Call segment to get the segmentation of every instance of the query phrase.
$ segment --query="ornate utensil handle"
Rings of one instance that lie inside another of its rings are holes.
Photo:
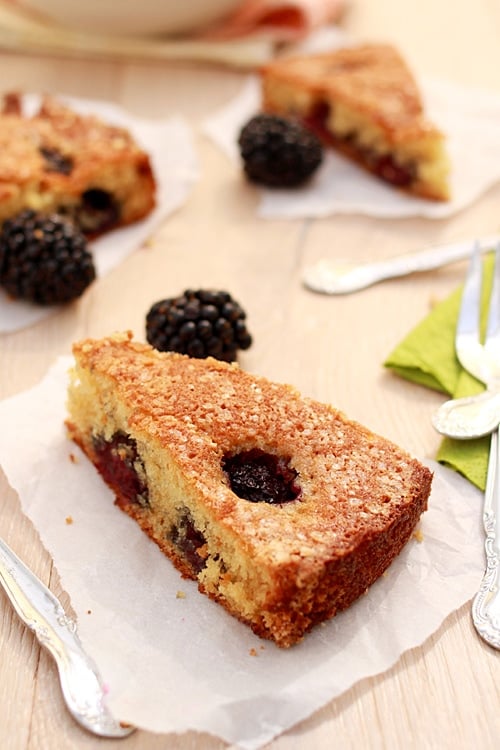
[[[500,649],[500,544],[498,523],[500,519],[500,428],[492,432],[491,439],[487,479],[485,493],[483,520],[486,537],[485,541],[486,563],[486,570],[479,590],[474,599],[472,607],[472,616],[475,627],[480,636],[489,644],[495,648]]]
[[[61,604],[48,588],[31,572],[1,538],[0,540],[0,582],[20,619],[34,632],[41,645],[51,653],[57,664],[63,696],[70,712],[79,724],[89,731],[100,736],[120,738],[129,735],[134,728],[120,724],[114,719],[104,703],[105,691],[97,669],[84,650],[78,637],[76,622],[66,614]]]

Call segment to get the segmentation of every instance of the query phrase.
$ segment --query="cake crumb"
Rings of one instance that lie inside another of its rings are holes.
[[[65,522],[68,526],[69,525],[73,524],[73,520],[72,516],[68,516],[65,518]]]
[[[176,593],[176,598],[179,599],[185,599],[186,597],[185,591],[179,590]]]
[[[88,609],[87,612],[88,615],[92,614],[92,610],[90,609]]]
[[[419,529],[417,529],[413,534],[413,536],[416,540],[419,543],[423,542],[424,537],[423,532]]]
[[[70,461],[74,464],[76,464],[78,463],[78,459],[75,454],[71,452],[69,455],[69,457]]]
[[[257,650],[255,648],[251,648],[249,651],[249,655],[252,656],[257,656]]]

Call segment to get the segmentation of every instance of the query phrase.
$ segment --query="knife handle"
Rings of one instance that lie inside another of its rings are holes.
[[[57,665],[63,696],[70,712],[77,722],[87,730],[100,736],[121,738],[129,735],[134,728],[119,723],[111,715],[104,702],[105,691],[97,669],[84,650],[78,637],[76,622],[67,615],[59,601],[52,593],[27,567],[0,537],[0,583],[19,617],[35,634],[40,644],[51,653]]]
[[[472,615],[475,628],[483,640],[496,649],[500,649],[500,541],[498,524],[500,520],[500,427],[492,433],[491,438],[483,514],[483,520],[485,535],[486,570],[482,580],[480,588],[474,599],[472,607]]]

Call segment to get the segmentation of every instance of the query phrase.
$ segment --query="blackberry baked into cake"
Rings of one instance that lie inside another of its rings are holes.
[[[118,506],[136,520],[185,576],[197,580],[201,591],[216,600],[260,636],[287,648],[300,640],[311,627],[351,605],[385,570],[410,537],[422,512],[426,509],[432,473],[404,451],[325,404],[303,398],[291,386],[274,383],[243,371],[238,366],[213,359],[196,359],[133,342],[130,334],[118,334],[101,340],[85,340],[74,345],[75,364],[69,389],[67,426],[71,437],[79,444],[115,493]]]
[[[17,94],[9,94],[4,97],[0,121],[0,224],[27,208],[46,213],[55,212],[69,216],[87,235],[96,236],[108,230],[135,222],[145,217],[155,206],[155,180],[148,154],[138,145],[126,129],[104,123],[96,117],[80,115],[51,97],[44,97],[37,112],[31,116],[23,114],[23,98]]]
[[[282,59],[270,63],[262,69],[263,110],[283,116],[294,116],[306,124],[328,144],[334,147],[383,180],[416,195],[435,200],[449,200],[449,163],[443,134],[426,118],[420,93],[411,72],[398,52],[391,45],[367,44],[360,46],[347,47],[330,53]]]

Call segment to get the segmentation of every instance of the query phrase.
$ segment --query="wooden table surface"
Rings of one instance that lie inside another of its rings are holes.
[[[213,286],[230,290],[247,310],[255,345],[243,355],[245,369],[294,384],[304,393],[329,402],[421,457],[433,457],[439,442],[429,419],[443,399],[440,395],[397,379],[381,367],[386,354],[428,311],[432,303],[448,294],[463,278],[463,262],[439,271],[383,284],[355,295],[335,298],[311,294],[300,285],[301,269],[322,255],[362,261],[407,252],[432,244],[499,231],[500,184],[463,212],[448,220],[377,220],[353,215],[310,221],[257,220],[257,192],[242,181],[240,173],[199,131],[200,120],[238,92],[244,73],[226,68],[179,62],[113,62],[0,52],[1,88],[52,92],[113,101],[146,118],[181,113],[191,123],[203,173],[187,204],[166,221],[149,252],[137,252],[97,284],[76,304],[32,328],[0,337],[0,398],[8,396],[35,384],[58,355],[68,352],[72,341],[86,335],[104,335],[116,329],[130,328],[143,338],[145,312],[153,301],[191,287]],[[324,750],[332,748],[495,748],[500,746],[500,705],[499,654],[482,643],[472,629],[469,604],[451,615],[423,646],[405,654],[393,668],[378,677],[366,679],[269,745],[272,750]],[[500,91],[500,2],[381,0],[372,3],[353,0],[342,26],[360,38],[393,41],[404,51],[417,73],[436,75],[469,85]],[[32,635],[18,621],[5,597],[0,593],[0,748],[17,750],[120,747],[124,750],[171,748],[178,750],[222,750],[224,743],[206,735],[160,736],[141,731],[122,741],[100,741],[79,729],[65,710],[53,664]],[[0,475],[0,533],[41,579],[68,602],[34,529],[21,512],[17,497]],[[471,151],[482,145],[470,142]]]

